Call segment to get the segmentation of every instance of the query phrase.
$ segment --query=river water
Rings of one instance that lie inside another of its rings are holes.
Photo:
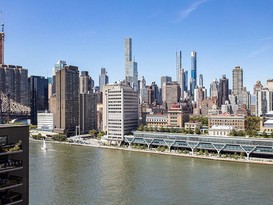
[[[192,204],[196,205],[201,204],[273,204],[273,165],[265,165],[217,161],[212,160],[188,158],[127,151],[65,145],[49,143],[47,144],[48,150],[43,152],[40,148],[41,143],[37,142],[30,142],[30,204],[35,205],[60,205],[74,205],[97,204],[105,205],[110,204],[120,205],[125,204],[183,204],[188,205]]]

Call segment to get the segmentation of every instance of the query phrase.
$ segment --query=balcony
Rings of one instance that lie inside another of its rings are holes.
[[[0,173],[4,173],[5,172],[18,170],[23,168],[23,162],[20,160],[8,159],[4,159],[6,160],[0,160]]]
[[[22,198],[22,194],[16,192],[10,191],[6,191],[2,193],[0,193],[0,204],[10,205],[19,203],[23,201]]]
[[[21,140],[17,143],[5,144],[0,146],[0,155],[10,154],[13,153],[17,153],[22,152],[22,144]]]
[[[0,179],[0,191],[2,191],[6,189],[14,188],[15,187],[22,186],[23,182],[23,178],[21,177],[11,175],[6,177],[5,177],[3,173]]]

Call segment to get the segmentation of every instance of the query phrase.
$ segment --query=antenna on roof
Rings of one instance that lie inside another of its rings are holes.
[[[2,24],[1,23],[2,29],[3,34],[4,32],[4,17],[1,9]]]

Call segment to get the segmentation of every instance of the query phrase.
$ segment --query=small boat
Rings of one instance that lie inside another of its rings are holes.
[[[43,150],[47,150],[45,139],[43,139],[43,144],[42,142],[41,149]]]

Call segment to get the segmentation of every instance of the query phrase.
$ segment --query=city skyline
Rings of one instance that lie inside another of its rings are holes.
[[[204,85],[207,89],[214,78],[220,79],[222,75],[226,74],[227,78],[232,79],[232,69],[236,66],[241,66],[244,71],[244,84],[250,92],[258,79],[265,85],[266,80],[273,77],[266,74],[272,69],[270,58],[273,53],[273,33],[271,8],[273,8],[273,1],[248,1],[248,5],[241,1],[235,1],[223,2],[214,0],[202,1],[174,1],[170,2],[164,1],[142,1],[135,3],[123,1],[91,1],[82,1],[82,3],[61,1],[56,2],[52,1],[40,3],[33,1],[24,2],[16,1],[3,3],[1,8],[5,22],[5,63],[21,65],[29,70],[29,75],[52,76],[51,70],[57,60],[66,60],[72,65],[77,65],[80,70],[87,70],[97,86],[101,66],[106,68],[112,82],[122,80],[124,75],[124,37],[131,37],[134,41],[134,51],[138,65],[139,79],[144,75],[148,85],[155,81],[159,84],[161,76],[170,76],[175,80],[176,72],[175,52],[181,49],[183,62],[182,68],[189,72],[191,68],[191,60],[190,55],[192,51],[198,52],[197,67],[197,76],[203,73]]]

